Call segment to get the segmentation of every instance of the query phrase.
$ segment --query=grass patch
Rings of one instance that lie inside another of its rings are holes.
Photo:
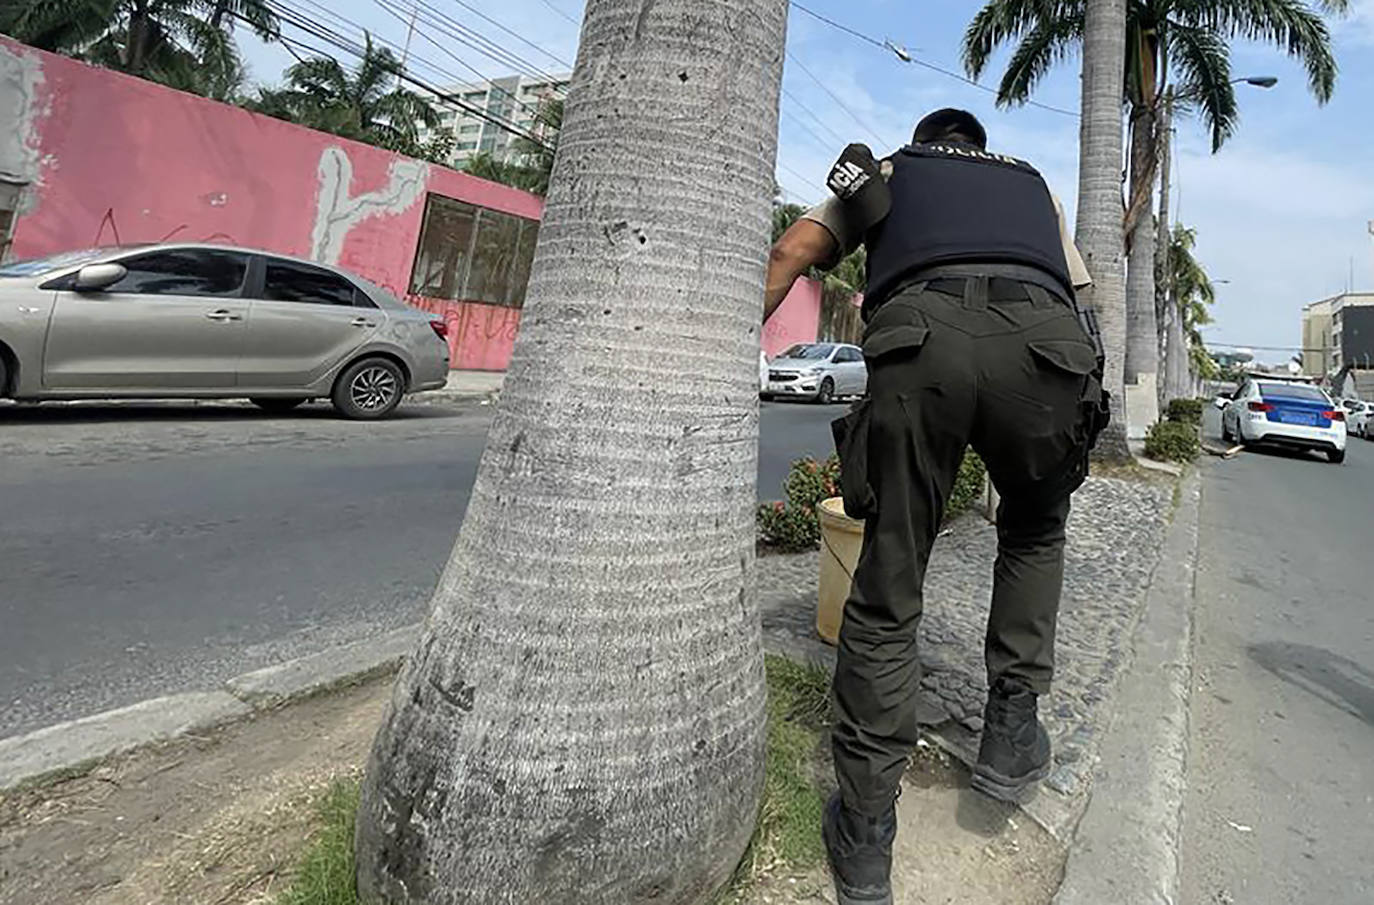
[[[767,874],[779,870],[803,870],[821,864],[825,855],[819,830],[825,798],[816,781],[817,749],[830,716],[830,680],[825,671],[775,656],[766,657],[768,692],[768,715],[765,781],[758,822],[753,839],[727,887],[717,896],[717,905],[733,905],[744,900],[752,887]]]
[[[773,656],[766,657],[768,692],[767,750],[764,787],[757,827],[745,855],[728,884],[715,901],[721,905],[741,902],[760,878],[779,870],[804,870],[819,865],[825,856],[819,830],[824,801],[823,793],[817,784],[817,750],[830,717],[829,678],[825,671]],[[353,840],[360,785],[356,779],[335,780],[318,805],[320,827],[311,842],[290,885],[276,900],[274,905],[357,905]]]
[[[358,905],[355,881],[354,836],[355,820],[359,802],[359,782],[355,779],[340,779],[332,784],[318,805],[319,818],[322,826],[313,839],[290,886],[276,900],[275,905]]]

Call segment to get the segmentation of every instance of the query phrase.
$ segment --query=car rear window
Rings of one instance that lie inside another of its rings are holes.
[[[1277,383],[1260,383],[1259,387],[1261,394],[1266,397],[1275,397],[1327,403],[1329,399],[1321,389],[1309,385]]]

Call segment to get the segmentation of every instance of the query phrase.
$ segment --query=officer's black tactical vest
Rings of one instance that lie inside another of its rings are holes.
[[[892,197],[891,212],[864,238],[867,251],[867,285],[863,310],[867,317],[912,276],[927,268],[944,265],[1013,264],[1033,267],[1051,277],[1072,300],[1074,291],[1063,249],[1054,201],[1041,175],[1029,163],[960,143],[938,142],[908,146],[892,156],[893,173],[887,183]]]

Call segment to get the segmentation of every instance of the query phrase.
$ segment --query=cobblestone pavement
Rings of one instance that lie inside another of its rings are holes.
[[[1056,680],[1051,695],[1041,701],[1041,715],[1054,743],[1055,768],[1040,795],[1026,809],[1057,835],[1073,824],[1085,800],[1100,736],[1107,726],[1114,683],[1131,660],[1130,642],[1172,510],[1173,483],[1091,478],[1075,497],[1066,556],[1066,577],[1058,631]],[[996,529],[978,516],[965,516],[937,541],[927,572],[921,646],[923,666],[921,720],[943,744],[967,762],[974,760],[987,684],[982,651],[996,549]],[[833,668],[834,650],[815,636],[815,615],[819,553],[761,557],[758,576],[765,645],[771,651]]]

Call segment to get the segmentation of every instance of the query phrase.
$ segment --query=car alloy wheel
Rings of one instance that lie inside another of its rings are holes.
[[[351,382],[349,389],[350,399],[358,409],[367,412],[377,411],[389,407],[399,392],[399,383],[392,371],[379,365],[375,365],[359,370]]]

